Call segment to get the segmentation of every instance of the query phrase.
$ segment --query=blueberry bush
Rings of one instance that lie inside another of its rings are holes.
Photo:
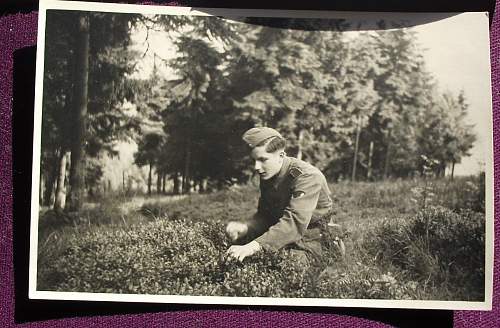
[[[427,288],[444,290],[445,294],[440,297],[446,299],[459,296],[462,300],[481,300],[484,295],[485,237],[485,225],[484,214],[468,210],[463,210],[458,213],[446,208],[438,206],[431,206],[421,211],[411,220],[404,219],[390,220],[384,220],[374,229],[372,238],[366,239],[364,245],[367,252],[385,264],[393,266],[405,273],[405,276],[420,282],[423,287]],[[455,291],[450,295],[451,290]]]
[[[228,245],[223,229],[223,222],[192,222],[180,219],[178,220],[160,220],[128,230],[116,230],[101,232],[95,232],[76,237],[68,243],[72,245],[43,272],[47,272],[47,278],[40,289],[51,289],[59,291],[122,293],[243,296],[302,297],[307,293],[306,273],[293,258],[289,251],[284,251],[250,259],[244,264],[226,259],[224,255]]]
[[[211,194],[190,196],[179,200],[164,202],[160,199],[142,205],[136,210],[124,213],[122,204],[132,204],[133,198],[105,202],[93,209],[83,211],[78,218],[67,218],[64,224],[54,224],[54,218],[48,215],[41,219],[42,230],[39,234],[38,290],[171,295],[191,295],[381,299],[476,300],[484,299],[484,240],[485,230],[483,196],[479,193],[481,180],[456,178],[454,182],[433,180],[432,187],[438,196],[428,198],[423,208],[419,200],[413,201],[411,197],[418,197],[430,182],[396,180],[377,183],[338,184],[331,187],[336,197],[335,208],[332,218],[345,229],[346,258],[339,257],[332,248],[333,243],[324,243],[324,257],[305,266],[294,250],[284,249],[274,253],[261,252],[240,263],[226,259],[224,255],[230,244],[224,233],[225,224],[231,220],[249,216],[255,209],[258,193],[254,186],[238,187]]]

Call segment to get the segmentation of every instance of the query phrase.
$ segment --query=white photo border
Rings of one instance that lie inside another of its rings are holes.
[[[403,16],[408,19],[426,17],[443,17],[443,13],[418,13],[331,11],[302,10],[250,9],[203,8],[149,5],[122,4],[91,2],[47,0],[40,0],[39,9],[37,47],[35,104],[33,135],[33,158],[31,204],[29,275],[28,299],[51,300],[129,302],[201,304],[291,306],[308,307],[312,306],[327,307],[356,307],[457,310],[492,310],[493,278],[494,212],[494,182],[493,127],[491,78],[489,88],[489,108],[491,116],[488,123],[489,133],[488,148],[485,160],[485,282],[485,299],[481,302],[455,301],[395,300],[365,299],[290,298],[250,297],[201,296],[127,294],[69,292],[37,291],[37,250],[39,209],[39,198],[42,108],[45,41],[46,10],[55,10],[120,13],[210,16],[237,17],[269,17],[371,19],[399,19]],[[485,14],[484,25],[485,34],[488,30],[488,12],[455,13],[450,12],[449,15]],[[491,64],[488,52],[487,57],[491,77]]]

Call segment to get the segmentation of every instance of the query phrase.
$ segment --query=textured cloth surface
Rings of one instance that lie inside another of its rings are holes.
[[[265,127],[256,127],[251,129],[250,129],[243,134],[242,139],[251,147],[255,147],[265,140],[272,137],[281,137],[280,133],[277,131],[271,128]]]
[[[281,327],[329,327],[333,326],[356,327],[383,327],[387,325],[359,318],[329,314],[283,311],[231,310],[175,311],[162,313],[72,318],[22,324],[14,324],[14,295],[12,210],[13,202],[12,179],[12,145],[11,141],[13,64],[13,55],[15,50],[35,45],[37,32],[37,12],[33,13],[9,15],[0,18],[0,286],[2,293],[0,300],[0,326],[5,327],[108,327],[167,327],[171,326],[182,327],[214,326],[227,327],[241,326],[256,327],[270,326]],[[493,311],[454,311],[454,327],[500,327],[500,306],[499,301],[500,287],[499,283],[500,271],[499,261],[500,245],[497,241],[495,246]],[[499,130],[500,96],[500,17],[498,9],[494,15],[490,36],[492,69],[492,84],[494,119],[494,141],[497,146],[500,142]],[[495,240],[500,240],[499,214],[495,216]],[[500,157],[500,147],[494,147],[495,157]],[[494,197],[495,207],[499,208],[499,197]],[[494,187],[498,194],[499,180],[497,179]],[[494,170],[497,177],[499,167],[497,163]]]

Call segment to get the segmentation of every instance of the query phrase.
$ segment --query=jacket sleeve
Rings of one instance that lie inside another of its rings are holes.
[[[310,222],[313,212],[317,205],[321,189],[320,179],[317,175],[310,173],[303,173],[292,183],[291,194],[288,206],[284,209],[283,214],[277,223],[270,227],[268,231],[263,234],[259,237],[255,239],[264,249],[271,251],[276,251],[288,244],[295,242],[301,239]]]
[[[270,222],[266,218],[262,198],[259,198],[257,212],[250,219],[245,222],[249,229],[247,234],[251,239],[255,239],[255,238],[260,236],[270,227]]]

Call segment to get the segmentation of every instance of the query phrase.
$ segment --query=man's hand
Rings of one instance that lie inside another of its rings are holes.
[[[247,257],[252,255],[256,253],[261,250],[261,245],[255,240],[245,245],[240,246],[238,245],[234,245],[229,248],[226,253],[228,256],[236,259],[241,262]]]
[[[234,221],[232,221],[227,224],[226,229],[226,233],[231,240],[231,241],[235,241],[244,236],[248,233],[248,227],[245,223]]]

